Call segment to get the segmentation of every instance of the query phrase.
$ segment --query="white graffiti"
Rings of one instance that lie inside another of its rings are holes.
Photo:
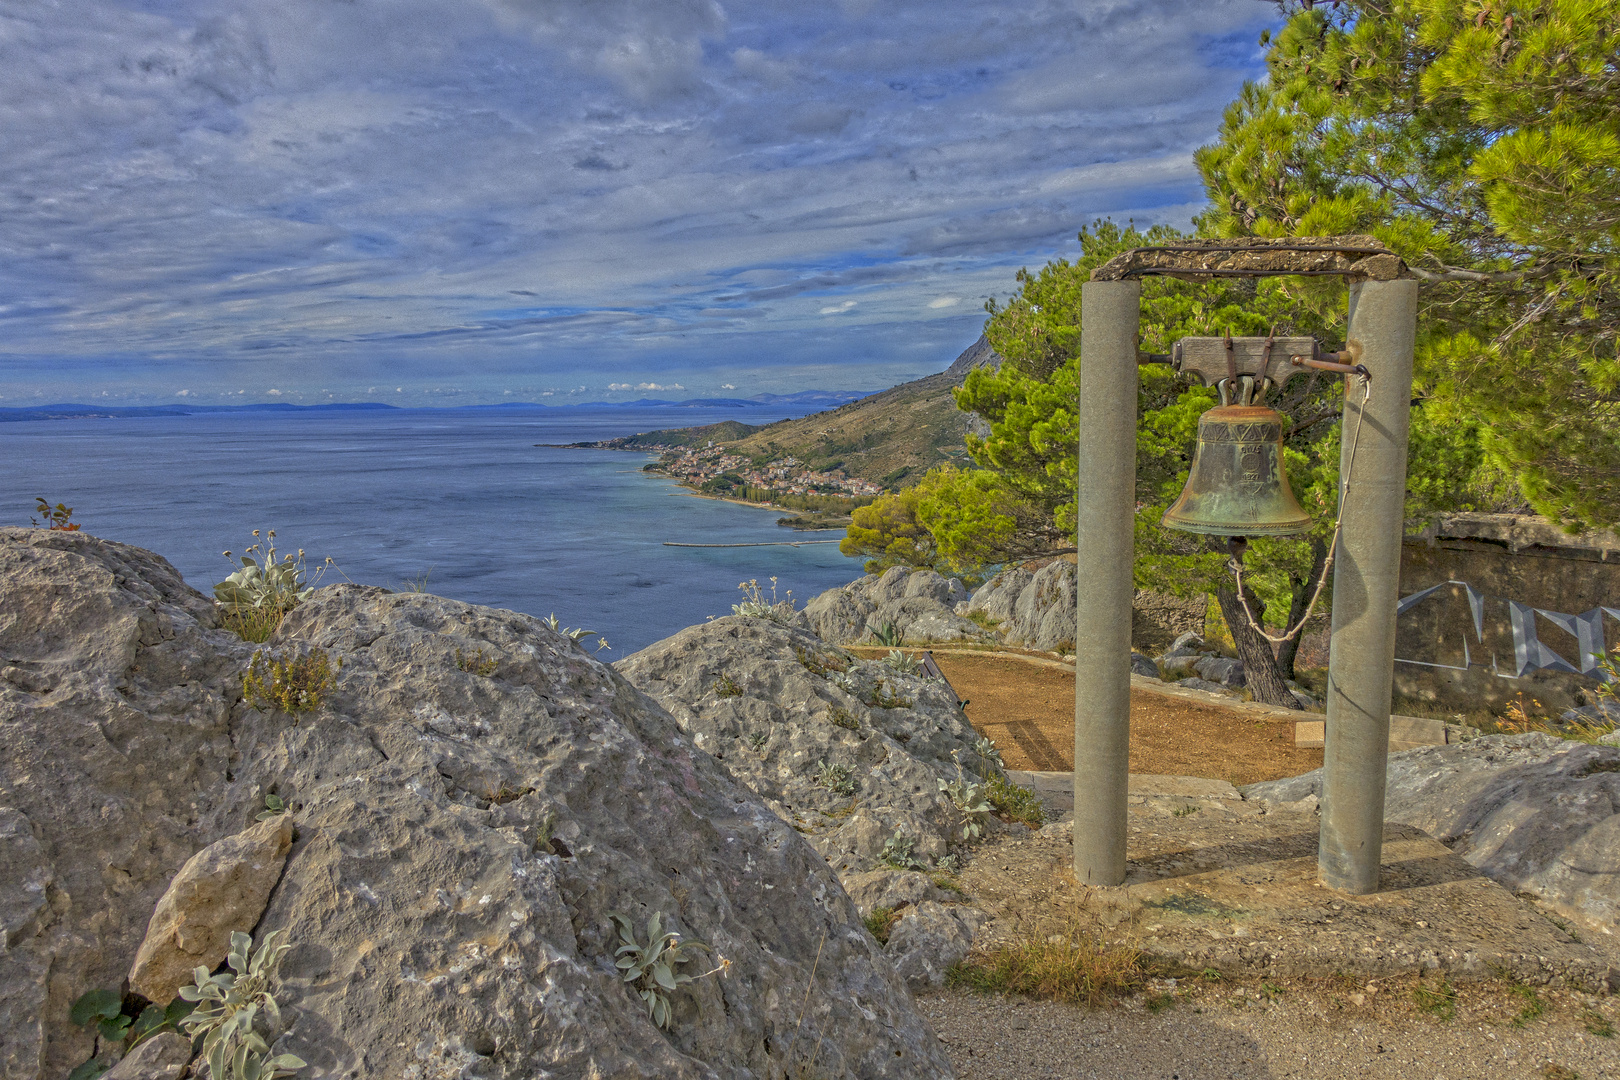
[[[1506,605],[1514,648],[1512,672],[1502,672],[1492,653],[1491,669],[1502,678],[1519,678],[1537,670],[1547,670],[1597,677],[1603,674],[1598,662],[1606,650],[1603,620],[1605,614],[1620,622],[1620,609],[1601,605],[1579,614],[1569,614],[1539,608],[1504,598],[1498,598]],[[1468,582],[1452,579],[1411,594],[1397,601],[1397,618],[1447,585],[1460,586],[1465,592],[1470,606],[1477,642],[1483,644],[1485,595]],[[1572,663],[1539,639],[1535,618],[1538,614],[1576,639],[1577,659]],[[1465,671],[1474,665],[1466,636],[1463,640],[1463,662],[1460,666],[1396,657],[1398,663]]]

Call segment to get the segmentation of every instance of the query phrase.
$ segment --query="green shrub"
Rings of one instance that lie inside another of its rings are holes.
[[[718,676],[712,686],[717,697],[724,698],[741,696],[743,692],[742,686],[728,675],[724,674]]]
[[[857,732],[860,727],[858,720],[849,710],[840,706],[832,709],[829,714],[829,721],[836,726]]]
[[[1007,820],[1020,822],[1032,828],[1038,828],[1044,822],[1045,816],[1044,804],[1035,790],[1014,783],[1003,773],[992,776],[985,787],[985,795],[995,811]]]
[[[484,651],[481,647],[471,655],[465,654],[459,647],[455,651],[455,664],[461,671],[485,677],[491,676],[497,668],[497,660],[492,657],[486,659]]]
[[[249,641],[262,642],[270,637],[286,613],[310,597],[316,584],[333,562],[329,557],[317,572],[313,582],[307,579],[303,549],[298,549],[297,554],[278,557],[274,530],[268,530],[263,542],[252,544],[240,558],[240,567],[214,586],[214,597],[219,607],[222,625]],[[253,530],[253,537],[260,537],[260,530]],[[223,556],[231,558],[233,553],[226,551]]]
[[[203,967],[196,968],[194,985],[180,988],[180,997],[196,1007],[180,1024],[193,1039],[201,1039],[201,1054],[208,1064],[210,1080],[275,1080],[305,1066],[306,1062],[289,1053],[270,1057],[268,1042],[254,1027],[261,1011],[270,1026],[272,1039],[281,1022],[280,1010],[269,986],[283,954],[292,946],[280,940],[281,930],[268,933],[256,952],[249,934],[234,931],[231,936],[227,965],[230,971],[212,975]]]
[[[255,653],[243,678],[244,697],[254,708],[273,709],[292,714],[310,711],[318,708],[335,683],[333,667],[325,651],[316,647],[305,654],[284,658],[265,651]]]
[[[856,782],[848,767],[841,764],[829,763],[824,760],[819,764],[814,782],[836,796],[847,797],[854,795],[856,790]]]
[[[1108,999],[1136,992],[1144,985],[1146,977],[1138,950],[1122,946],[1108,946],[1073,928],[1066,934],[1038,934],[973,955],[947,971],[947,985],[1000,994],[1019,994],[1081,1005],[1096,1006]]]
[[[865,927],[880,944],[887,945],[892,927],[900,918],[895,908],[881,906],[873,909],[863,920]]]
[[[663,929],[663,913],[655,911],[648,921],[646,943],[639,941],[633,923],[627,916],[614,912],[609,916],[619,927],[621,944],[616,953],[616,964],[624,980],[643,1002],[649,1016],[658,1027],[668,1029],[672,1014],[667,993],[699,978],[725,970],[730,964],[721,957],[716,969],[695,976],[676,972],[676,967],[693,959],[686,954],[693,949],[708,950],[708,946],[699,941],[686,939],[676,931]]]

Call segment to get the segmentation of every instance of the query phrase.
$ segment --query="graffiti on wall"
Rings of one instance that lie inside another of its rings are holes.
[[[1501,678],[1520,678],[1539,669],[1600,678],[1604,676],[1598,662],[1605,652],[1604,614],[1620,623],[1620,608],[1599,606],[1579,614],[1568,614],[1530,606],[1510,599],[1491,597],[1505,605],[1514,653],[1511,669],[1505,671],[1493,651],[1490,656],[1490,669]],[[1450,584],[1459,586],[1465,594],[1470,608],[1476,642],[1482,645],[1485,641],[1485,611],[1487,596],[1468,582],[1452,579],[1413,593],[1399,600],[1396,611],[1397,618]],[[1576,654],[1573,660],[1561,655],[1539,637],[1535,615],[1540,616],[1575,639]],[[1467,670],[1474,666],[1466,634],[1463,638],[1463,662],[1461,666],[1397,657],[1397,663],[1454,670]]]

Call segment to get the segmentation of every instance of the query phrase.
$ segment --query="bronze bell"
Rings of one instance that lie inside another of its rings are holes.
[[[1305,532],[1313,525],[1310,515],[1299,505],[1283,470],[1281,414],[1264,405],[1223,404],[1205,412],[1200,419],[1196,450],[1185,489],[1162,518],[1162,526],[1185,531],[1228,536],[1273,536]]]

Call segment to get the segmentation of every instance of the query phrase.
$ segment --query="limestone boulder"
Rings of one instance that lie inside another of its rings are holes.
[[[1133,674],[1156,679],[1161,678],[1161,672],[1156,663],[1149,657],[1139,652],[1133,651],[1131,655],[1131,669]]]
[[[969,601],[969,611],[981,613],[993,620],[1004,623],[1012,618],[1020,596],[1033,577],[1033,573],[1020,566],[1013,566],[1000,572],[978,588]]]
[[[318,710],[292,717],[241,700],[241,675],[254,648],[214,628],[212,605],[154,555],[79,534],[0,529],[0,661],[25,674],[0,688],[0,917],[8,921],[0,963],[0,1078],[60,1078],[92,1055],[90,1038],[68,1022],[69,1004],[87,989],[120,986],[161,897],[194,854],[249,828],[270,791],[286,802],[297,835],[256,931],[282,930],[290,943],[275,990],[286,1022],[272,1048],[306,1060],[301,1078],[568,1076],[758,1078],[799,1065],[785,1059],[807,999],[801,1050],[821,1042],[816,1068],[835,1078],[950,1076],[940,1045],[824,859],[655,703],[576,644],[529,617],[428,596],[346,585],[323,589],[289,616],[266,647],[280,654],[320,647],[341,664]],[[672,992],[670,1028],[656,1027],[616,970],[617,912],[644,929],[651,915],[708,947],[685,972],[730,966]],[[495,659],[490,675],[460,670],[457,650]]]
[[[292,818],[283,813],[209,845],[185,863],[158,902],[128,975],[129,988],[157,1005],[167,1005],[183,986],[192,985],[197,966],[212,971],[226,960],[233,931],[251,934],[285,865],[294,835]]]
[[[981,639],[986,636],[981,626],[955,611],[957,606],[967,600],[967,591],[959,580],[943,576],[933,571],[893,567],[881,575],[870,575],[818,595],[807,604],[803,613],[809,629],[831,645],[873,640],[873,629],[891,624],[903,640],[919,642],[944,642]]]
[[[979,779],[974,749],[978,737],[946,686],[827,645],[811,634],[764,619],[729,617],[690,627],[615,664],[618,673],[669,710],[696,746],[712,754],[807,839],[842,876],[874,869],[896,836],[925,865],[946,855],[964,820],[939,789],[939,780]]]
[[[896,969],[911,987],[919,989],[943,986],[948,969],[965,958],[971,950],[974,935],[989,916],[980,910],[964,905],[946,905],[928,899],[905,909],[891,928],[885,949]]]
[[[1389,755],[1386,820],[1422,828],[1494,879],[1516,891],[1533,894],[1563,916],[1598,934],[1612,935],[1620,924],[1620,748],[1591,745],[1535,733],[1511,736],[1489,736],[1454,745],[1416,749]],[[1321,798],[1321,770],[1299,776],[1242,788],[1245,799],[1268,804],[1299,803],[1308,797]]]

